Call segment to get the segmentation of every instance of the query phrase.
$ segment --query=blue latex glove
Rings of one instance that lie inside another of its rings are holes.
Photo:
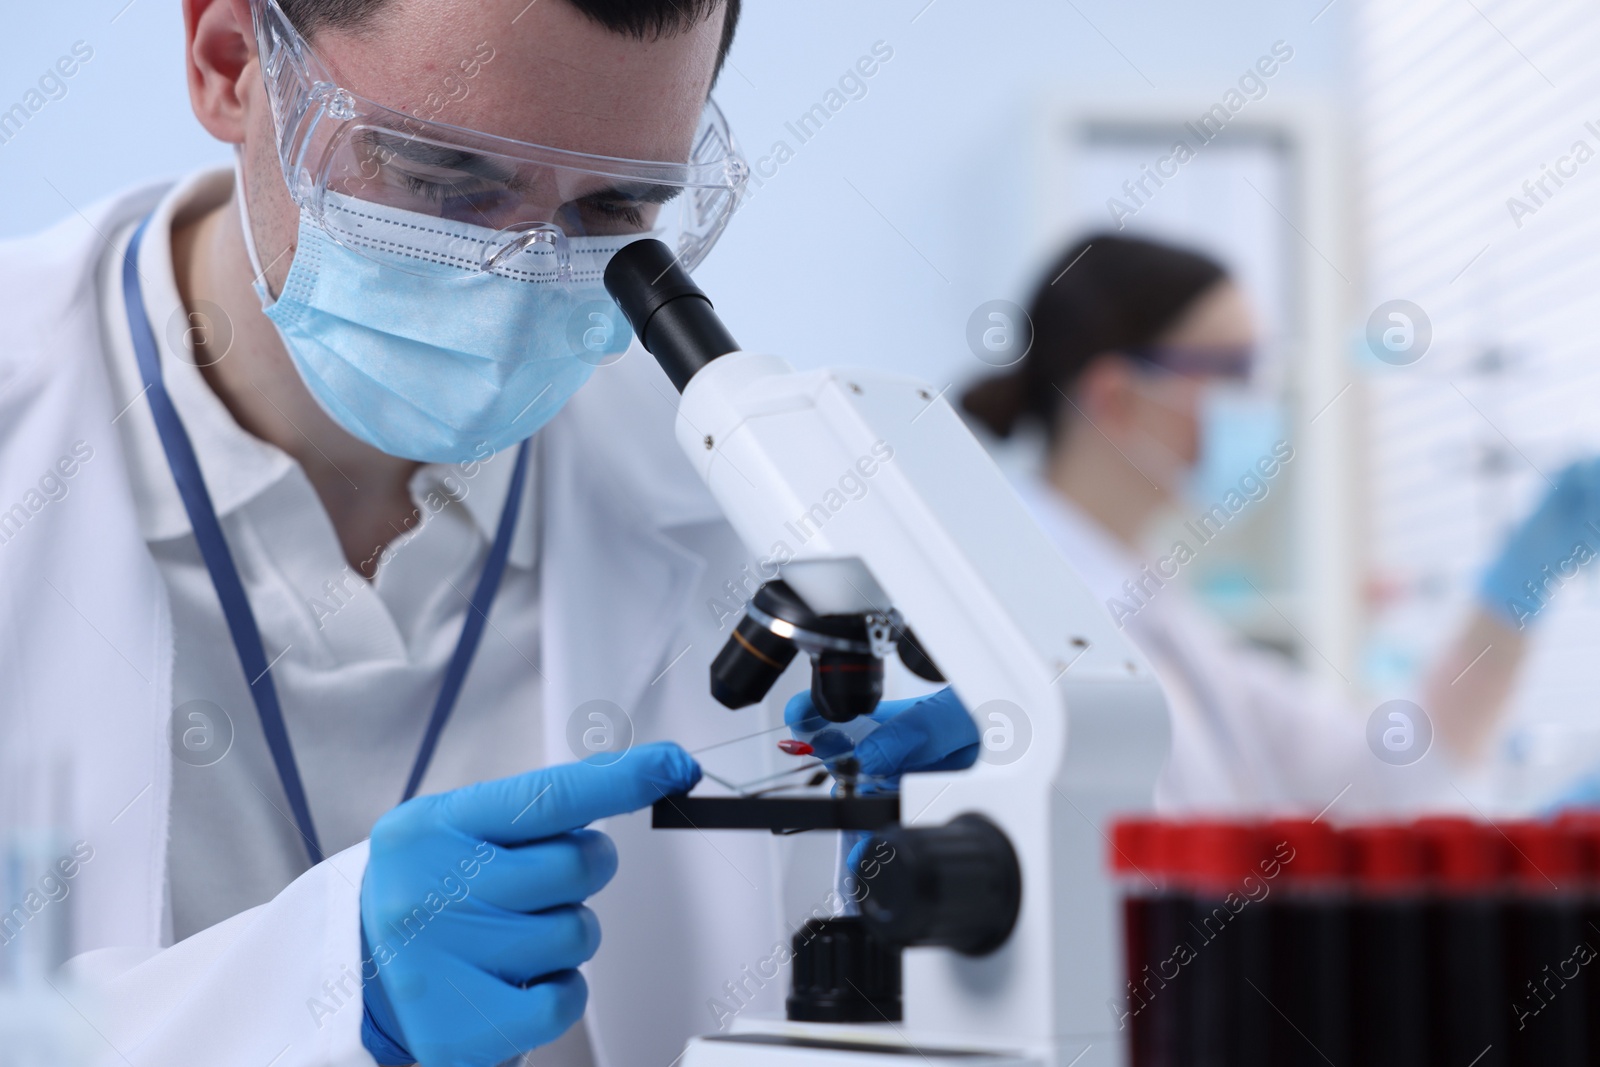
[[[1546,815],[1553,816],[1569,810],[1588,811],[1600,810],[1600,769],[1587,773],[1578,779],[1563,792],[1558,800],[1547,809]]]
[[[812,744],[817,756],[830,764],[853,750],[863,775],[885,780],[891,788],[901,773],[966,769],[976,761],[981,740],[974,721],[949,687],[924,697],[882,702],[872,714],[842,725],[828,722],[816,712],[808,690],[796,695],[786,706],[785,719],[795,737]]]
[[[816,712],[809,691],[800,692],[786,704],[785,719],[795,737],[812,745],[817,756],[829,764],[853,751],[862,775],[879,781],[862,783],[863,794],[882,788],[896,789],[902,773],[967,769],[976,761],[982,741],[975,723],[950,687],[923,697],[881,702],[874,712],[845,724],[829,723]],[[845,865],[855,878],[850,893],[860,895],[877,872],[863,865],[875,863],[866,856],[870,835],[861,834],[851,843]]]
[[[1484,607],[1508,624],[1520,630],[1541,611],[1552,592],[1576,575],[1577,567],[1600,554],[1600,460],[1589,459],[1572,464],[1561,471],[1553,486],[1530,516],[1513,532],[1480,582],[1479,595]],[[1537,599],[1526,586],[1530,581],[1538,592]]]
[[[598,819],[639,809],[664,796],[686,792],[701,778],[697,763],[675,744],[636,747],[614,765],[568,764],[406,801],[375,824],[361,894],[365,1046],[381,1064],[419,1063],[425,1067],[491,1067],[556,1039],[583,1015],[588,989],[576,967],[593,956],[601,940],[597,918],[580,903],[603,887],[617,870],[616,848],[604,833],[580,828]]]

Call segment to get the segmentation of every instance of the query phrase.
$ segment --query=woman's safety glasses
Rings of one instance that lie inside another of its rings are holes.
[[[621,246],[647,236],[665,241],[690,270],[705,258],[741,200],[749,172],[716,105],[708,100],[686,161],[627,160],[564,150],[488,135],[388,108],[341,88],[274,0],[251,0],[251,10],[285,178],[294,202],[338,243],[368,258],[410,274],[454,278],[492,273],[524,281],[595,285],[611,256]]]
[[[1241,382],[1250,381],[1258,366],[1258,354],[1255,345],[1203,346],[1188,346],[1151,344],[1130,349],[1128,354],[1144,367],[1157,372],[1165,372],[1191,378],[1215,378]]]

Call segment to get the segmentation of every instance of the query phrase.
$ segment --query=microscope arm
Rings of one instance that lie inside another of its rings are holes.
[[[918,1045],[1018,1051],[1050,1067],[1063,1067],[1089,1045],[1079,1067],[1123,1062],[1113,1001],[1121,991],[1118,906],[1105,867],[1109,815],[1147,808],[1169,744],[1166,706],[1154,673],[1037,527],[995,464],[939,391],[912,379],[864,370],[796,371],[779,357],[739,351],[697,288],[672,265],[664,247],[641,241],[617,255],[606,281],[640,337],[681,390],[676,437],[750,552],[781,565],[783,579],[819,614],[899,611],[986,735],[981,760],[967,771],[905,776],[900,800],[904,827],[935,827],[977,813],[1002,830],[1018,857],[1022,884],[1018,922],[1004,945],[982,957],[923,947],[904,953],[905,1040]]]

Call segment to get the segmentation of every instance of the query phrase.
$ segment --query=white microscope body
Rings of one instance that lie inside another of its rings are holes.
[[[781,576],[818,614],[899,611],[983,731],[1000,731],[969,771],[905,775],[901,785],[902,826],[937,826],[973,812],[1001,827],[1017,854],[1022,880],[1020,911],[1013,932],[998,950],[978,958],[935,947],[904,951],[903,1022],[854,1025],[742,1021],[732,1033],[695,1038],[682,1058],[683,1067],[869,1065],[902,1062],[907,1054],[994,1067],[1121,1067],[1127,1052],[1112,1005],[1122,991],[1119,903],[1106,868],[1110,816],[1146,809],[1169,746],[1165,700],[1154,673],[1035,524],[997,466],[942,395],[915,379],[838,368],[799,373],[775,356],[733,351],[698,367],[683,387],[676,426],[678,440],[751,553],[766,559],[780,543],[794,551]],[[853,473],[869,488],[854,500],[843,494],[840,480]],[[856,464],[866,456],[877,462],[869,479]]]

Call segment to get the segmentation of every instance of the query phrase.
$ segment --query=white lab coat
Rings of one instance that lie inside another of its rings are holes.
[[[1140,610],[1124,619],[1124,630],[1151,662],[1166,690],[1172,727],[1171,754],[1155,790],[1156,809],[1168,813],[1315,815],[1327,808],[1330,818],[1456,806],[1442,752],[1434,748],[1418,763],[1400,768],[1380,761],[1367,744],[1366,725],[1373,708],[1360,708],[1314,682],[1282,656],[1253,647],[1228,631],[1175,580],[1156,590]],[[1041,481],[1028,481],[1017,487],[1040,525],[1102,604],[1114,597],[1126,602],[1124,582],[1139,579],[1141,564],[1087,514]]]
[[[116,432],[103,348],[106,331],[125,327],[100,321],[95,266],[107,235],[153,208],[165,189],[148,187],[104,202],[38,236],[0,245],[0,524],[0,657],[0,738],[10,765],[56,761],[71,772],[66,827],[94,850],[70,883],[74,927],[71,995],[105,1041],[100,1061],[142,1067],[300,1067],[372,1063],[360,1044],[358,898],[366,847],[360,844],[310,870],[272,900],[172,946],[163,944],[169,798],[172,629],[165,589],[140,533]],[[749,559],[675,445],[671,430],[676,395],[647,355],[636,349],[590,384],[542,433],[540,460],[546,753],[557,763],[569,752],[566,712],[599,697],[628,710],[639,742],[671,738],[691,749],[771,725],[772,707],[732,715],[707,696],[707,664],[727,635],[709,603]],[[749,968],[768,957],[783,928],[784,886],[798,883],[770,834],[650,832],[646,813],[609,821],[622,858],[618,877],[595,901],[605,942],[589,968],[589,1026],[602,1065],[669,1064],[689,1034],[716,1028],[710,1002],[776,1010],[784,981],[751,982]],[[93,453],[68,479],[39,484],[76,445]],[[0,836],[17,828],[21,807],[0,801]],[[816,872],[824,891],[833,871]]]

